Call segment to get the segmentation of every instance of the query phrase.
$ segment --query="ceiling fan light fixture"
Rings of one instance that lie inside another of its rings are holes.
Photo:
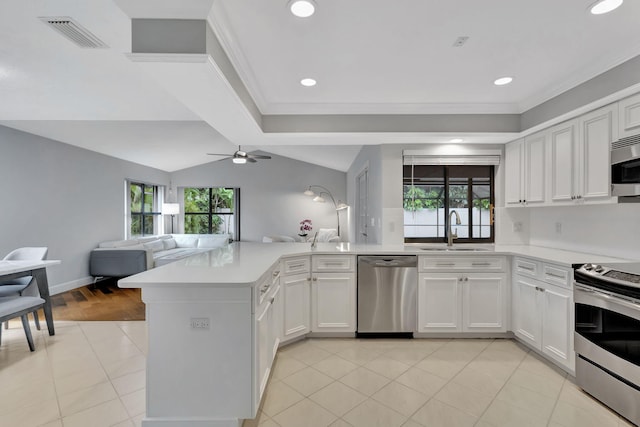
[[[247,158],[243,157],[234,157],[232,160],[234,164],[246,164],[247,162]]]
[[[339,200],[337,205],[336,207],[336,211],[344,210],[345,209],[349,208],[349,207],[346,203],[342,202]]]
[[[494,82],[495,85],[500,86],[506,85],[512,82],[514,78],[506,76],[496,79]]]
[[[618,8],[623,2],[623,0],[599,0],[591,5],[589,8],[591,14],[598,15],[605,14],[614,10]]]
[[[314,202],[323,203],[325,202],[325,199],[322,197],[318,195],[319,196],[314,197],[313,200]]]
[[[289,8],[292,14],[297,17],[306,18],[312,16],[315,12],[316,5],[314,1],[310,0],[291,0],[289,3]]]
[[[309,196],[315,196],[315,194],[312,190],[311,191],[309,187],[308,189],[304,191],[304,195]]]
[[[306,87],[312,87],[316,85],[317,83],[315,79],[309,78],[305,78],[300,81],[300,84]]]
[[[462,143],[464,140],[461,138],[454,138],[449,141],[451,143]]]

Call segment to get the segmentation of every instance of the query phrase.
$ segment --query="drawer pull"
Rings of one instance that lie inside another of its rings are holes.
[[[491,266],[491,263],[487,262],[476,262],[472,263],[472,266]]]
[[[519,265],[518,268],[533,272],[534,270],[535,269],[531,267],[527,267],[525,266]]]
[[[555,274],[547,272],[546,275],[556,278],[564,280],[566,279],[566,276],[562,275]]]
[[[289,267],[291,269],[299,268],[304,267],[305,264],[303,263],[300,263],[296,264],[290,264]]]
[[[261,288],[260,293],[263,294],[267,292],[270,287],[270,285],[268,285]]]
[[[456,264],[454,263],[436,263],[436,266],[453,266]]]
[[[280,271],[274,271],[273,273],[273,277],[277,277],[280,273]]]

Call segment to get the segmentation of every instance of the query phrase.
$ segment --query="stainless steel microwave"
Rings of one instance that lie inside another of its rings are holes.
[[[612,195],[617,196],[640,196],[640,137],[636,137],[634,143],[618,148],[612,146],[611,155],[611,169]]]

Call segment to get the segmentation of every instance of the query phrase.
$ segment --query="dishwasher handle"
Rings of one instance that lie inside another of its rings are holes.
[[[417,267],[417,256],[358,256],[358,264],[365,264],[370,265],[376,267],[383,267],[381,268],[390,267]]]

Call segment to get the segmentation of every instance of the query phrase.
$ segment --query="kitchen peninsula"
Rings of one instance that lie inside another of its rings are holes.
[[[286,300],[283,304],[309,305],[312,261],[323,257],[338,270],[343,269],[355,278],[355,255],[418,255],[425,263],[432,258],[466,260],[488,260],[498,257],[511,261],[511,255],[542,262],[549,262],[569,273],[572,263],[589,262],[619,262],[623,260],[603,256],[528,246],[484,246],[471,250],[455,251],[439,245],[425,251],[421,247],[398,245],[354,245],[346,243],[323,243],[312,249],[309,244],[293,243],[264,244],[239,242],[129,277],[119,281],[119,287],[142,288],[142,298],[146,305],[149,344],[147,362],[146,417],[143,421],[144,427],[176,426],[239,427],[245,418],[253,418],[258,408],[277,346],[286,333],[283,323],[288,321],[282,307],[287,283],[301,283],[306,291],[295,294],[296,300]],[[501,301],[510,306],[510,280],[508,261],[502,273],[506,279]],[[290,328],[297,338],[314,329]],[[484,265],[493,266],[491,262],[468,262],[469,269]],[[511,330],[509,313],[502,326],[504,331]],[[355,281],[350,289],[355,293]],[[511,312],[504,306],[504,313]]]

